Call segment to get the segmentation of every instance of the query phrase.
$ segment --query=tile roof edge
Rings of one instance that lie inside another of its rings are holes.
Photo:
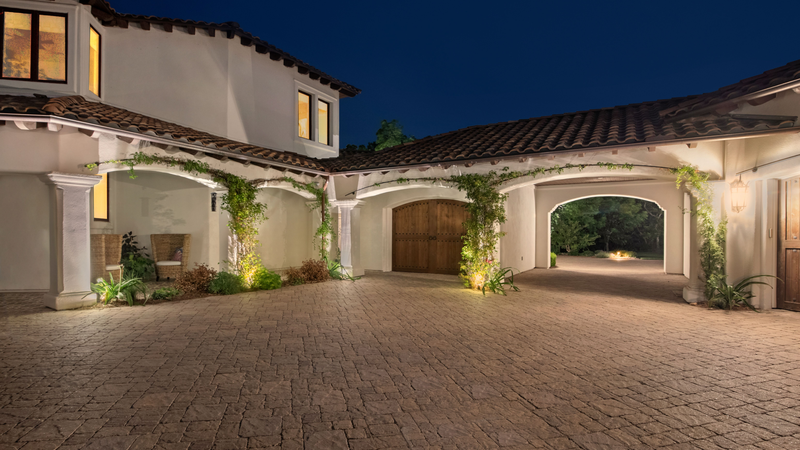
[[[235,36],[240,36],[242,46],[254,46],[258,54],[268,54],[270,58],[275,61],[285,60],[284,66],[288,68],[297,67],[298,72],[304,75],[317,76],[313,79],[349,97],[353,97],[361,93],[361,89],[332,76],[313,66],[242,29],[237,22],[228,22],[220,23],[168,18],[122,13],[116,11],[107,0],[78,0],[80,4],[89,5],[94,16],[102,22],[104,26],[127,28],[127,21],[140,22],[161,22],[183,27],[192,26],[229,32],[227,38],[231,39]]]

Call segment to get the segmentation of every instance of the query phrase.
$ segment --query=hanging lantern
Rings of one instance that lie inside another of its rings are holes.
[[[731,209],[735,212],[740,212],[745,209],[746,205],[748,185],[741,180],[741,173],[739,179],[732,182],[730,186],[731,192]]]

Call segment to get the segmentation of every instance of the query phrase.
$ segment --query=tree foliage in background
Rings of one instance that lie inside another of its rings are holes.
[[[365,145],[360,145],[348,144],[344,149],[350,151],[377,151],[416,140],[414,136],[408,136],[403,133],[403,126],[395,119],[390,121],[382,120],[380,127],[376,133],[376,140]]]
[[[574,255],[584,249],[598,246],[607,252],[615,248],[640,251],[644,250],[659,251],[664,229],[663,212],[659,207],[651,202],[637,199],[621,197],[594,197],[575,201],[561,205],[551,214],[551,242],[555,251],[563,250]]]

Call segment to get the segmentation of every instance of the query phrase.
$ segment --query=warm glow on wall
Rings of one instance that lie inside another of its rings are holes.
[[[108,198],[109,200],[108,174],[101,174],[102,179],[93,189],[93,198],[94,220],[107,221],[109,220],[109,207]]]
[[[298,92],[298,136],[302,138],[311,139],[310,123],[311,109],[311,98],[309,95],[302,92]]]
[[[96,95],[100,96],[100,54],[101,38],[98,32],[90,27],[90,48],[89,57],[90,61],[89,76],[89,90]]]
[[[748,185],[741,180],[741,174],[738,180],[736,180],[730,185],[731,191],[731,209],[735,212],[740,212],[745,209],[746,205]]]

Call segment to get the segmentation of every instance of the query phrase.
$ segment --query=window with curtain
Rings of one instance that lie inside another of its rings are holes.
[[[90,27],[90,44],[89,61],[90,65],[89,70],[89,88],[91,92],[100,97],[100,67],[101,35],[92,27]]]
[[[311,139],[311,96],[302,92],[298,92],[298,134],[300,138]]]
[[[62,14],[4,9],[0,9],[3,25],[3,59],[2,78],[11,79],[65,83],[67,79],[67,16]]]
[[[318,141],[323,144],[330,145],[329,130],[329,116],[330,104],[324,101],[320,100],[318,102],[318,114],[319,132]]]
[[[99,221],[109,221],[109,192],[108,173],[104,174],[101,174],[102,179],[93,189],[93,212],[94,210],[93,219]]]

